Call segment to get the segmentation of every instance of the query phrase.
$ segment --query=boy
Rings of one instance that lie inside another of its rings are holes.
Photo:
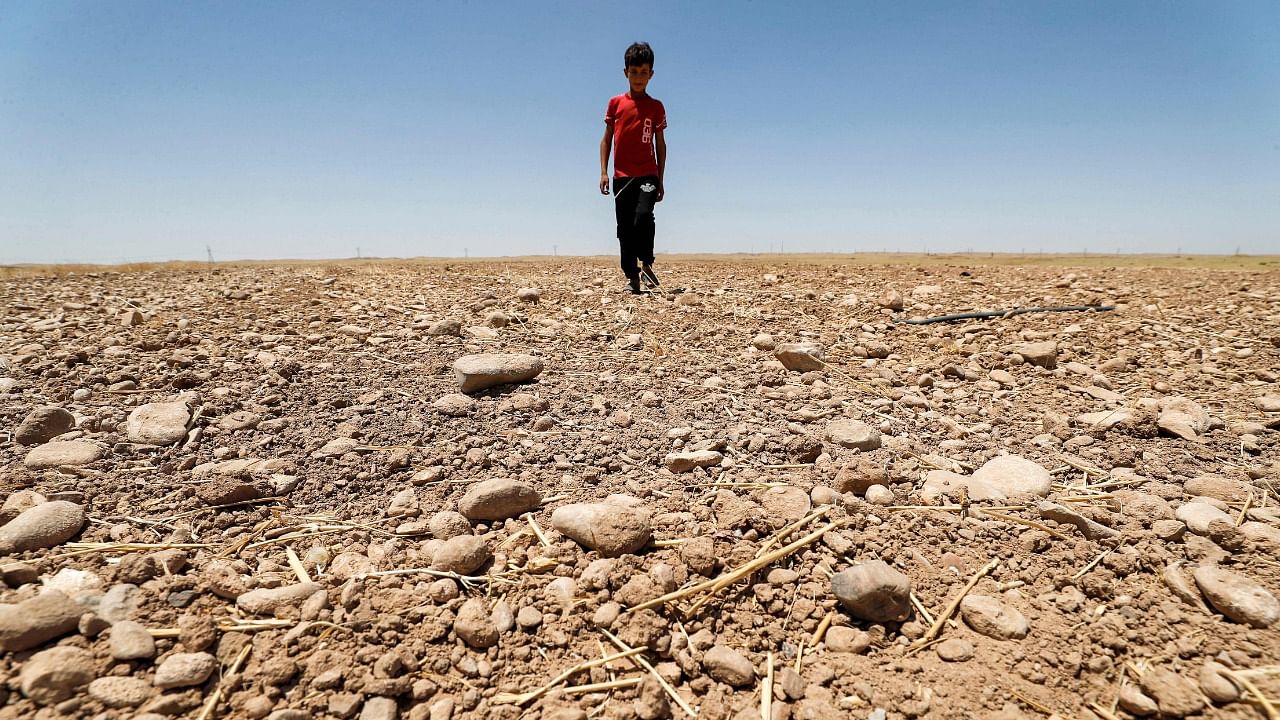
[[[664,134],[667,123],[663,104],[645,93],[653,72],[654,53],[647,43],[636,42],[627,49],[624,58],[624,73],[629,85],[629,92],[610,98],[604,119],[606,126],[600,145],[601,172],[599,186],[601,194],[609,195],[608,165],[611,148],[614,156],[613,187],[621,266],[632,294],[640,294],[640,277],[651,287],[659,286],[659,282],[652,268],[655,227],[653,209],[664,197],[663,179],[666,157]]]

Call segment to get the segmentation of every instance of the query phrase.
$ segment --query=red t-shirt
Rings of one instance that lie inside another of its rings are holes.
[[[667,127],[664,105],[659,101],[646,95],[635,99],[628,92],[610,99],[604,119],[606,124],[614,129],[614,177],[657,176],[658,172],[653,135]]]

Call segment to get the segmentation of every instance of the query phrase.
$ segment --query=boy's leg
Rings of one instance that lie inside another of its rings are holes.
[[[615,204],[615,213],[620,252],[620,267],[630,282],[638,282],[639,272],[637,261],[638,254],[636,246],[635,205],[640,183],[637,178],[616,178],[614,182]]]
[[[654,247],[656,226],[653,209],[656,203],[657,177],[651,176],[640,179],[640,186],[635,208],[634,224],[635,232],[635,253],[643,265],[643,273],[650,285],[659,286],[658,279],[650,267],[654,260]]]
[[[654,207],[656,203],[657,179],[654,175],[636,179],[639,185],[634,208],[635,248],[637,257],[645,264],[651,264],[654,260],[654,248],[655,226]]]

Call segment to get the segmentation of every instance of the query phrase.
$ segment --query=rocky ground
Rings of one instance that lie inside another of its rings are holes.
[[[0,718],[517,718],[797,718],[1274,717],[1280,698],[1280,387],[1280,272],[1090,268],[685,261],[660,264],[665,292],[630,296],[606,260],[355,263],[9,276],[0,283],[0,651]],[[894,321],[975,310],[1102,303],[1114,311],[1031,314],[918,326]]]

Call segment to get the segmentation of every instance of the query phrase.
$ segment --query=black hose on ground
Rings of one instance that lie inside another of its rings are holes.
[[[920,325],[969,319],[977,319],[999,317],[1003,318],[1022,314],[1046,312],[1083,312],[1087,311],[1102,312],[1114,310],[1114,306],[1104,305],[1090,305],[1088,306],[1072,306],[1021,308],[1007,310],[983,311],[948,315],[929,318],[901,319],[894,319],[894,323]]]

